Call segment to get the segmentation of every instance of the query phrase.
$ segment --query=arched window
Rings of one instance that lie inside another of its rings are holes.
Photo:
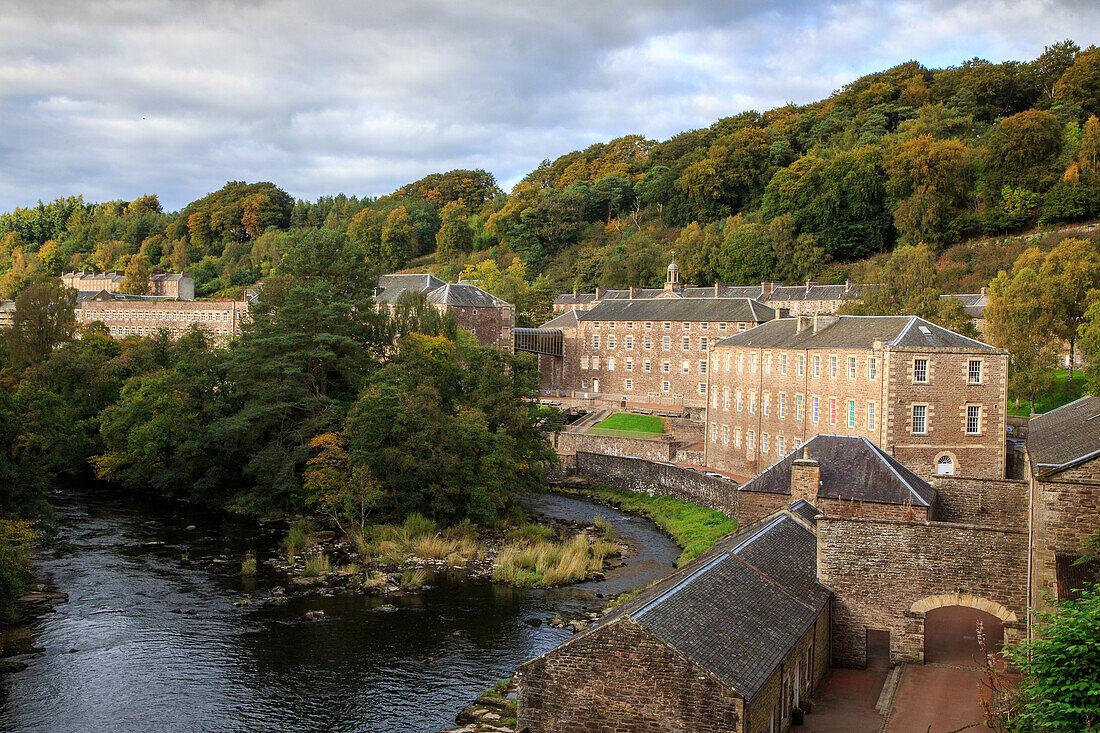
[[[937,475],[954,475],[954,465],[952,457],[949,455],[942,455],[937,462],[936,471]]]

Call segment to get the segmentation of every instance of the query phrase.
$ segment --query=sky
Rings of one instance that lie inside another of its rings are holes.
[[[337,194],[379,196],[430,173],[466,167],[487,169],[506,190],[542,161],[629,133],[661,140],[743,111],[820,100],[857,77],[913,59],[935,69],[973,58],[1031,61],[1048,45],[1070,37],[1083,47],[1100,42],[1100,2],[1085,0],[870,2],[855,0],[786,1],[586,0],[535,3],[524,0],[420,0],[303,2],[298,0],[5,0],[0,7],[0,211],[81,193],[86,201],[126,200],[156,192],[166,210],[176,210],[232,180],[272,181],[298,199]]]

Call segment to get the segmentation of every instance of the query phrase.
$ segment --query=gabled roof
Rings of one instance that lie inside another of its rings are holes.
[[[776,286],[770,294],[763,298],[767,301],[836,301],[859,298],[859,288],[866,288],[866,285],[853,285],[849,288],[845,285],[815,285],[807,287],[803,285],[791,286]]]
[[[776,319],[719,341],[717,346],[738,346],[764,348],[781,348],[804,349],[871,348],[877,339],[892,347],[909,347],[926,349],[949,348],[988,353],[1003,353],[999,349],[949,330],[915,316],[824,316],[819,321],[820,325],[816,334],[811,324],[811,318],[803,316],[803,329],[798,328],[799,318]]]
[[[571,309],[543,324],[538,328],[575,328],[578,322],[577,315],[577,311]]]
[[[832,593],[816,580],[816,536],[801,519],[784,510],[718,542],[715,547],[603,618],[590,633],[627,616],[750,700],[798,640],[806,633],[827,603]]]
[[[1064,470],[1094,457],[1100,456],[1100,397],[1088,395],[1075,401],[1030,420],[1026,447],[1030,458],[1033,474],[1038,475],[1047,475]]]
[[[446,284],[444,281],[430,274],[390,274],[380,276],[375,293],[375,302],[392,304],[396,303],[402,292],[408,291],[416,293],[430,291]]]
[[[428,293],[427,299],[429,303],[440,305],[449,305],[461,307],[506,307],[510,304],[475,285],[465,284],[447,283]]]
[[[577,313],[578,319],[584,321],[696,321],[719,322],[751,322],[760,323],[775,318],[775,309],[747,298],[712,298],[701,298],[681,299],[640,299],[621,301],[603,301],[589,310]]]
[[[565,293],[555,296],[553,303],[556,304],[568,305],[589,303],[595,300],[595,293]]]
[[[820,476],[818,496],[831,499],[923,507],[930,507],[936,492],[929,484],[875,444],[863,437],[828,435],[821,434],[814,437],[744,484],[737,490],[790,495],[792,463],[805,456],[818,461]]]

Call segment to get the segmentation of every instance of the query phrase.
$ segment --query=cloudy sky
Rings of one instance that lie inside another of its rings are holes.
[[[433,171],[484,167],[506,188],[543,160],[630,132],[661,139],[741,111],[818,100],[857,76],[913,59],[936,68],[979,56],[994,61],[1034,58],[1049,44],[1070,37],[1083,46],[1100,42],[1100,3],[1090,0],[872,2],[587,0],[535,3],[524,0],[252,1],[152,0],[6,0],[0,7],[0,211],[76,193],[95,201],[131,198],[155,191],[167,209],[175,209],[231,180],[271,180],[298,198],[329,194],[381,195]]]

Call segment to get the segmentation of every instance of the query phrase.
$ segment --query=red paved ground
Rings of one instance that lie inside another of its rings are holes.
[[[955,668],[936,665],[907,665],[902,676],[888,723],[885,729],[886,733],[944,733],[963,729],[972,725],[974,730],[981,728],[984,717],[980,704],[980,697],[985,670]]]
[[[801,730],[807,733],[878,733],[884,719],[876,712],[875,707],[887,675],[887,670],[859,670],[835,668],[829,670],[815,694],[815,705],[811,713],[805,716],[805,723]]]

